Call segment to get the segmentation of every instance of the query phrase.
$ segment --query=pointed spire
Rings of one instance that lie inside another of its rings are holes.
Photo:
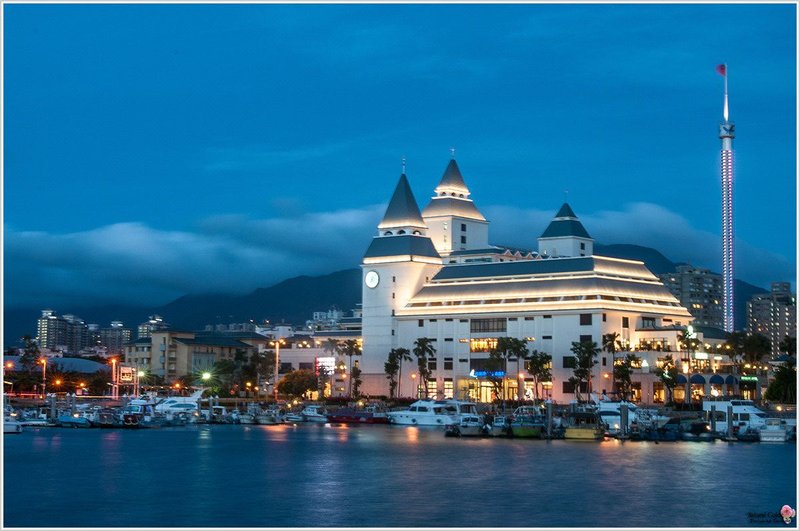
[[[566,201],[559,210],[540,238],[576,237],[590,239],[592,239],[569,205]]]
[[[382,229],[400,227],[415,227],[424,228],[425,224],[422,218],[421,214],[405,173],[403,173],[400,178],[388,206],[383,219],[377,228]]]
[[[436,195],[448,195],[452,196],[454,193],[456,197],[465,197],[469,196],[470,192],[465,183],[455,159],[453,157],[448,164],[439,184],[435,189]]]

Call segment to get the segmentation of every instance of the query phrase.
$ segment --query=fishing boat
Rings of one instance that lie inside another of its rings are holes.
[[[302,416],[305,422],[317,422],[321,423],[328,422],[328,418],[327,413],[324,407],[320,405],[310,404],[306,405],[300,413]]]
[[[304,422],[304,418],[303,415],[297,412],[289,412],[284,415],[282,419],[284,423],[295,423]]]
[[[587,440],[602,440],[605,431],[604,426],[600,424],[599,417],[596,412],[590,411],[575,411],[567,414],[564,427],[564,439]]]
[[[519,438],[543,438],[547,430],[546,419],[543,415],[537,414],[525,414],[523,415],[514,415],[509,424],[507,431],[510,437]]]
[[[767,418],[764,425],[758,430],[760,442],[787,442],[791,437],[791,426],[787,425],[786,420],[779,418]]]

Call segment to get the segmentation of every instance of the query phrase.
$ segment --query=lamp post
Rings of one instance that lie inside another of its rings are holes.
[[[111,358],[112,366],[112,400],[117,400],[118,398],[117,370],[116,363],[116,358]]]
[[[47,361],[45,357],[44,357],[39,360],[42,364],[42,395],[45,400],[46,398],[46,371]]]
[[[285,344],[284,339],[280,338],[274,340],[269,343],[270,345],[275,347],[274,377],[273,388],[273,393],[276,404],[278,400],[278,383],[279,367],[280,345]]]
[[[416,397],[414,398],[419,398],[419,386],[418,386],[416,381],[417,375],[416,373],[412,373],[411,375],[412,381],[416,390]]]

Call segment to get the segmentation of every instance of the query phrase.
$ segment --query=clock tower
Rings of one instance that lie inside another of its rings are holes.
[[[384,372],[384,364],[391,349],[408,345],[397,345],[397,326],[395,316],[396,311],[404,308],[407,303],[440,268],[442,261],[430,238],[405,174],[402,173],[377,232],[365,254],[362,263],[362,358],[360,362],[363,392],[367,394],[388,394],[388,385]]]

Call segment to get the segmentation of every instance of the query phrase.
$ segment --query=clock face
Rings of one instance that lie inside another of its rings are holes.
[[[372,270],[367,272],[365,276],[365,284],[370,288],[374,288],[378,285],[380,280],[379,275],[376,271]]]

